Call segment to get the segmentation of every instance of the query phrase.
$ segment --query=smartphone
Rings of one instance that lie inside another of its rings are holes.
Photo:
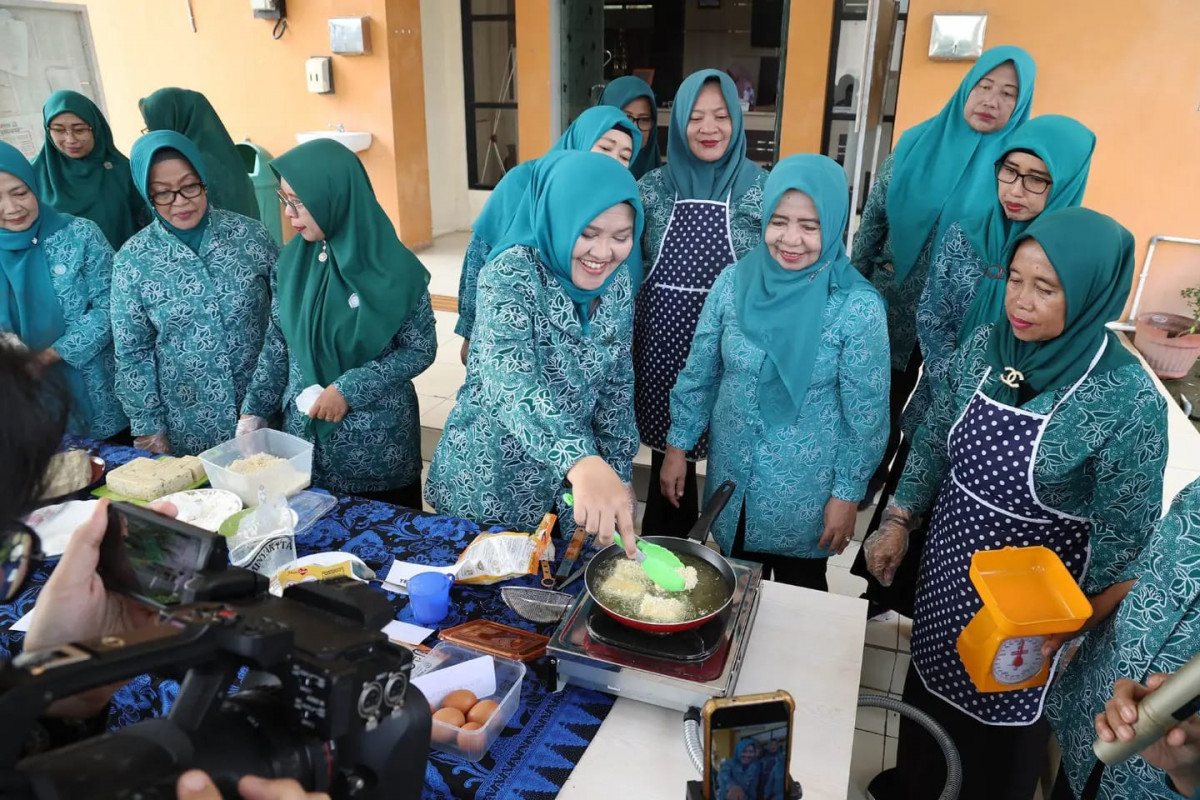
[[[789,790],[790,759],[794,700],[788,692],[780,690],[772,693],[710,699],[702,709],[705,771],[703,785],[705,800],[785,800]]]
[[[161,608],[195,601],[199,582],[207,574],[223,571],[229,564],[225,539],[218,535],[128,503],[115,502],[109,505],[107,530],[101,544],[98,571],[107,589],[130,596]]]

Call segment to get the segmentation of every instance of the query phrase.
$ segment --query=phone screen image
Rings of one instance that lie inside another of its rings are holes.
[[[180,601],[184,584],[194,576],[198,567],[203,563],[207,548],[205,540],[182,534],[170,526],[174,522],[148,512],[138,513],[121,511],[111,506],[109,529],[101,545],[100,571],[108,589],[160,606],[177,605]]]
[[[785,800],[787,787],[788,724],[787,720],[723,728],[718,728],[714,717],[709,751],[711,759],[709,797],[713,800]]]

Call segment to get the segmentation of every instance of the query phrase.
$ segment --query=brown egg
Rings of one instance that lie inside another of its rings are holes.
[[[465,722],[465,716],[455,708],[442,708],[433,715],[434,720],[456,728],[462,727]],[[453,742],[457,734],[456,730],[449,730],[434,723],[432,731],[434,741],[445,743]]]
[[[482,700],[475,704],[468,712],[466,716],[470,723],[476,723],[481,727],[494,714],[498,706],[497,702],[493,700]]]
[[[482,726],[477,723],[468,721],[462,726],[460,731],[457,736],[457,744],[459,749],[470,755],[474,755],[476,751],[482,748],[487,738],[470,732],[479,730]]]
[[[451,692],[442,700],[442,709],[452,708],[460,711],[465,716],[477,702],[477,698],[475,694],[468,690],[464,689]]]

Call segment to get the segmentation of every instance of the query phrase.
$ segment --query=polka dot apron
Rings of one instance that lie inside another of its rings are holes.
[[[1039,719],[1048,685],[1021,690],[981,693],[976,690],[957,652],[958,637],[983,604],[968,574],[973,553],[1007,547],[1044,546],[1056,552],[1078,583],[1084,579],[1090,554],[1090,522],[1049,508],[1040,502],[1034,490],[1033,469],[1040,440],[1050,418],[1079,385],[1078,381],[1047,414],[1035,414],[995,402],[978,389],[947,437],[951,471],[939,494],[920,570],[913,623],[912,656],[926,689],[980,722],[997,725],[1028,725]],[[1009,673],[1035,674],[1042,665],[1040,636],[1017,654],[1000,653],[992,670],[1003,683]],[[1104,350],[1103,345],[1092,363],[1093,368]]]
[[[658,256],[644,283],[636,304],[633,354],[635,369],[635,408],[638,427],[642,440],[653,449],[664,452],[670,424],[669,394],[687,359],[703,305],[717,276],[737,260],[729,233],[729,202],[682,200],[676,198]],[[690,460],[707,457],[707,432],[689,455]]]

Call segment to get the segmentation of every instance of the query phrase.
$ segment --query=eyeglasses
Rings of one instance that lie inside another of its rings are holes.
[[[150,132],[150,129],[147,127],[143,127],[140,132],[143,136],[144,135]]]
[[[298,200],[293,200],[288,197],[281,191],[277,191],[276,195],[281,204],[286,208],[290,209],[294,212],[298,213],[300,209],[304,208],[304,204]]]
[[[1031,173],[1022,173],[1005,162],[1001,161],[995,164],[995,172],[997,180],[1007,184],[1014,184],[1019,178],[1024,189],[1033,194],[1040,195],[1045,194],[1052,184],[1051,180],[1043,176]]]
[[[9,602],[17,597],[28,576],[35,571],[44,559],[39,538],[27,525],[17,522],[17,530],[0,539],[0,602]]]
[[[154,192],[150,194],[150,199],[154,205],[163,207],[172,205],[178,195],[186,199],[194,199],[198,197],[206,191],[206,185],[202,183],[191,183],[183,186],[176,190],[163,190]]]
[[[649,131],[654,127],[654,118],[651,116],[641,116],[635,117],[626,113],[627,118],[639,129],[644,132]]]
[[[52,125],[47,128],[53,136],[64,137],[69,133],[75,138],[79,139],[91,135],[93,131],[91,126],[81,124],[68,127],[59,125]]]

